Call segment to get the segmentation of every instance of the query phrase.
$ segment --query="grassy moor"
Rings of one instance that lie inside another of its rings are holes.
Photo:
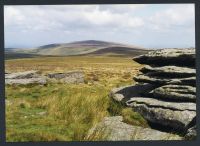
[[[78,141],[83,140],[90,128],[102,120],[105,116],[114,115],[122,115],[126,122],[147,127],[146,121],[137,113],[128,108],[122,108],[118,103],[114,103],[108,96],[111,89],[115,87],[132,84],[133,82],[132,77],[137,74],[141,65],[135,62],[133,62],[131,58],[113,57],[101,56],[97,57],[78,56],[74,57],[42,57],[23,59],[19,59],[7,60],[5,65],[6,67],[6,72],[18,72],[32,70],[39,70],[43,74],[51,72],[64,72],[70,70],[82,70],[85,75],[84,83],[80,84],[49,83],[45,86],[37,86],[31,85],[27,86],[19,85],[21,86],[6,85],[6,137],[7,141],[64,141],[69,140]]]

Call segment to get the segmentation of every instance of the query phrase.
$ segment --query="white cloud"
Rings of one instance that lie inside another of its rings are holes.
[[[6,27],[7,27],[15,25],[21,25],[23,29],[42,30],[61,29],[62,27],[73,26],[74,24],[79,25],[86,25],[101,26],[105,26],[112,25],[112,27],[137,27],[143,25],[143,21],[141,18],[135,17],[126,13],[121,13],[120,11],[120,7],[118,5],[117,10],[118,8],[119,12],[112,13],[110,10],[104,9],[100,9],[100,6],[96,5],[97,6],[86,5],[82,6],[78,5],[80,6],[6,6],[5,9],[5,23]],[[121,9],[125,10],[124,9],[124,5]],[[133,7],[128,6],[131,8]]]
[[[136,4],[132,5],[128,4],[117,4],[113,5],[99,5],[99,8],[102,10],[108,10],[114,13],[131,13],[135,12],[135,11],[140,9],[144,9],[147,5],[143,4]]]
[[[5,15],[6,13],[5,18],[5,24],[20,24],[24,21],[25,17],[23,16],[21,11],[13,7],[9,7],[5,9]]]
[[[194,40],[194,5],[183,4],[169,5],[159,5],[155,8],[154,5],[147,5],[135,4],[133,5],[61,5],[56,5],[52,6],[48,5],[42,6],[5,6],[5,35],[6,45],[14,41],[17,43],[33,42],[35,43],[44,41],[43,44],[50,42],[68,42],[72,40],[91,39],[108,39],[114,41],[132,42],[132,41],[140,43],[139,45],[146,45],[155,43],[155,40],[162,40],[160,43],[155,45],[163,44],[167,44],[163,41],[168,37],[168,42],[172,42],[172,47],[175,42],[173,39],[187,33],[187,39],[185,35],[183,39]],[[177,43],[182,44],[179,40],[175,39]],[[195,41],[191,41],[192,44]],[[37,47],[37,44],[33,45]]]
[[[111,11],[107,10],[103,10],[101,11],[98,7],[91,13],[92,12],[87,12],[83,13],[83,19],[85,18],[92,24],[103,26],[105,25],[106,26],[110,25],[116,27],[134,27],[138,27],[143,25],[144,24],[142,18],[140,18],[130,15],[126,13],[112,13]]]
[[[151,27],[157,30],[162,31],[162,30],[164,31],[167,29],[171,29],[176,26],[181,27],[179,26],[189,27],[194,26],[194,5],[192,4],[179,4],[174,6],[174,5],[167,9],[162,11],[160,11],[156,13],[152,16],[151,16],[149,20],[152,25]],[[177,27],[176,28],[177,30]]]

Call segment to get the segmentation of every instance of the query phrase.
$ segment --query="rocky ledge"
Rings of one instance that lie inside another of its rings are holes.
[[[190,48],[188,49],[163,49],[155,51],[150,52],[147,54],[136,57],[133,60],[141,64],[147,64],[153,66],[164,66],[168,65],[185,66],[194,67],[195,65],[195,50],[194,48]]]
[[[12,85],[21,85],[36,84],[45,85],[47,82],[45,77],[40,75],[39,71],[34,71],[34,70],[32,71],[19,72],[15,73],[6,73],[5,76],[5,84]]]
[[[141,64],[147,65],[140,69],[140,74],[133,79],[137,82],[135,86],[129,86],[118,88],[112,90],[110,96],[115,100],[122,103],[126,106],[131,107],[135,111],[139,113],[148,121],[150,125],[155,125],[151,128],[162,130],[160,131],[165,131],[165,129],[169,129],[170,132],[176,133],[180,135],[186,139],[195,139],[196,135],[196,80],[195,57],[195,49],[164,49],[150,52],[147,54],[143,55],[133,58],[133,60]]]
[[[46,82],[60,82],[68,84],[71,84],[84,83],[84,73],[81,71],[72,71],[60,73],[51,73],[44,75],[42,75],[39,71],[35,71],[34,70],[30,71],[21,72],[13,73],[5,73],[5,84],[8,85],[30,85],[28,84],[44,85],[48,83]]]
[[[85,140],[107,141],[118,141],[137,140],[182,140],[183,138],[177,135],[159,131],[157,130],[135,126],[130,125],[123,122],[123,118],[120,116],[116,116],[114,117],[105,117],[102,122],[101,122],[95,126],[91,129],[90,130]]]

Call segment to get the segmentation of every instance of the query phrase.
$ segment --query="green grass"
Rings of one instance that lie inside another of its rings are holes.
[[[85,83],[76,85],[72,84],[50,83],[45,86],[29,85],[31,86],[6,86],[6,141],[10,142],[13,141],[82,141],[87,134],[89,129],[102,120],[105,116],[120,115],[124,117],[125,122],[135,125],[140,125],[147,126],[143,118],[139,115],[131,110],[118,105],[109,98],[109,93],[112,88],[130,84],[133,84],[132,75],[137,74],[138,70],[141,66],[133,62],[130,58],[94,57],[95,58],[89,57],[42,57],[44,58],[20,59],[6,61],[6,71],[10,72],[17,71],[22,71],[34,69],[39,70],[43,73],[64,71],[76,69],[80,69],[84,71],[85,75]]]
[[[108,111],[111,117],[112,116],[116,116],[120,115],[123,116],[123,122],[133,125],[143,127],[149,127],[147,121],[138,113],[133,111],[133,109],[128,107],[125,107],[125,105],[122,105],[122,103],[112,100],[114,99],[109,99],[109,104]]]
[[[77,85],[52,84],[45,87],[39,88],[37,86],[29,88],[23,87],[21,91],[15,87],[7,87],[7,97],[11,104],[10,106],[7,106],[6,114],[7,132],[7,140],[10,141],[16,141],[14,140],[25,141],[34,140],[38,141],[42,140],[46,141],[53,140],[81,140],[84,136],[89,128],[96,122],[98,122],[102,118],[107,115],[107,111],[103,110],[107,107],[106,91],[103,87],[83,85],[81,87]],[[40,133],[44,133],[47,132],[47,136],[42,137],[38,135],[38,140],[37,136],[33,136],[33,134]],[[20,135],[27,133],[30,137],[20,137]],[[38,114],[44,111],[48,113],[42,116]],[[56,135],[58,136],[51,136],[51,134]],[[97,95],[101,95],[101,97],[97,97]],[[15,135],[18,135],[16,139]],[[34,139],[31,139],[32,135]]]

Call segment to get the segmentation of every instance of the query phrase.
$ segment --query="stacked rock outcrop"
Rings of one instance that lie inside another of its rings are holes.
[[[128,86],[123,88],[113,89],[111,93],[111,97],[116,100],[128,106],[133,108],[133,110],[141,114],[150,124],[154,125],[154,128],[157,127],[164,129],[170,129],[170,131],[177,132],[184,136],[191,137],[186,139],[192,139],[195,137],[196,113],[196,80],[195,57],[195,49],[163,49],[150,52],[147,54],[135,57],[133,60],[141,64],[147,65],[140,69],[140,74],[133,79],[138,83],[133,86]]]

